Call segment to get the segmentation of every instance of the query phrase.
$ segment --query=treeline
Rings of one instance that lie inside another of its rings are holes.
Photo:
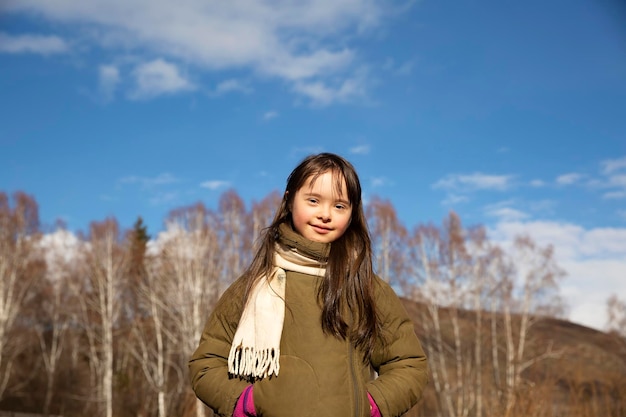
[[[204,322],[221,293],[250,262],[258,236],[270,221],[282,197],[275,192],[248,207],[234,190],[224,192],[215,211],[200,203],[170,211],[164,231],[152,237],[139,218],[131,230],[121,230],[115,218],[92,222],[85,233],[74,234],[61,229],[44,235],[40,230],[36,199],[24,193],[0,194],[0,409],[65,416],[123,417],[210,416],[210,411],[194,398],[187,374],[187,362],[198,341]],[[376,270],[407,300],[415,301],[415,323],[430,360],[431,381],[423,401],[408,414],[416,416],[519,416],[524,415],[619,416],[624,402],[614,398],[616,388],[623,395],[623,378],[609,388],[590,414],[579,403],[580,397],[558,398],[529,413],[529,399],[542,391],[530,389],[527,372],[538,364],[561,358],[565,352],[533,338],[532,327],[544,317],[558,317],[564,309],[559,297],[559,280],[565,275],[554,260],[551,247],[540,247],[528,236],[520,236],[506,249],[490,241],[483,227],[464,227],[456,213],[450,213],[440,225],[424,224],[408,229],[400,222],[391,203],[374,197],[366,205],[374,247]]]

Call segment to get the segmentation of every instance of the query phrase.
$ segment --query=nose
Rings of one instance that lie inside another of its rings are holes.
[[[329,206],[323,204],[319,206],[318,218],[322,220],[322,221],[326,223],[330,221],[331,219],[331,211]]]

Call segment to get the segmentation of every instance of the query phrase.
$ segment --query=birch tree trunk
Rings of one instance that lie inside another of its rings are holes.
[[[417,298],[425,303],[428,315],[425,321],[429,330],[429,339],[424,344],[430,358],[430,368],[437,397],[440,416],[452,417],[456,416],[450,379],[448,371],[447,350],[442,331],[440,316],[440,304],[442,296],[440,253],[441,239],[439,231],[433,226],[425,226],[415,229],[411,238],[411,257],[412,273],[415,277],[415,281],[421,284],[417,293]]]
[[[84,321],[90,341],[91,357],[97,377],[98,399],[103,405],[102,416],[113,417],[113,400],[114,328],[121,306],[118,305],[116,291],[121,282],[125,259],[120,243],[120,234],[117,222],[112,218],[99,223],[94,222],[90,226],[90,233],[86,248],[85,258],[87,263],[88,291],[85,297],[84,314]]]
[[[507,297],[504,310],[507,356],[507,389],[506,416],[511,415],[516,399],[516,394],[521,382],[522,372],[530,365],[540,360],[551,357],[558,357],[561,352],[553,352],[550,344],[545,352],[534,357],[527,358],[526,351],[528,336],[531,326],[547,312],[554,312],[555,306],[560,305],[560,300],[557,295],[558,281],[566,274],[558,266],[553,257],[553,250],[551,246],[540,248],[529,236],[518,236],[514,240],[510,255],[514,276],[513,280],[519,289],[516,299],[511,296]],[[516,313],[519,318],[519,327],[517,331],[517,341],[514,340],[511,313],[512,308],[516,308]]]
[[[468,280],[472,259],[466,248],[467,231],[463,228],[459,216],[452,211],[444,221],[443,236],[442,266],[445,270],[444,274],[446,278],[446,292],[448,296],[448,309],[452,326],[454,343],[454,365],[456,373],[455,378],[456,416],[467,416],[473,406],[471,399],[475,396],[468,371],[472,368],[472,356],[464,354],[464,342],[461,336],[458,313],[459,309],[464,307],[465,302],[471,284]]]
[[[606,300],[606,306],[607,316],[606,327],[607,331],[616,333],[626,337],[626,302],[618,298],[617,294],[613,294]]]
[[[63,229],[59,229],[53,233],[44,236],[40,242],[46,264],[45,282],[41,289],[47,297],[42,297],[41,308],[43,317],[35,327],[39,340],[41,355],[46,375],[46,390],[43,407],[43,413],[47,416],[53,403],[55,383],[65,345],[69,344],[66,339],[72,316],[72,292],[68,290],[68,284],[76,275],[78,259],[79,241],[73,234]]]
[[[167,231],[168,237],[162,249],[162,257],[169,284],[167,304],[174,307],[173,319],[178,323],[177,331],[174,337],[182,342],[180,345],[184,359],[180,366],[186,368],[188,359],[196,348],[204,325],[220,291],[220,280],[222,268],[222,255],[218,241],[216,215],[200,204],[170,214]],[[198,400],[194,398],[197,417],[203,417],[206,407]]]
[[[156,394],[157,417],[167,417],[169,408],[168,399],[169,371],[171,370],[179,376],[177,393],[182,391],[182,387],[186,380],[183,376],[184,372],[180,365],[174,362],[172,349],[176,348],[174,320],[167,319],[175,315],[175,307],[169,304],[170,299],[167,294],[172,287],[166,281],[171,278],[166,275],[157,259],[147,259],[145,281],[140,284],[139,291],[139,304],[148,314],[145,321],[137,322],[133,329],[133,336],[129,350],[138,362],[149,385]],[[168,323],[173,327],[168,329]]]
[[[43,408],[43,415],[48,416],[50,412],[54,391],[55,377],[57,373],[58,364],[63,350],[63,340],[68,326],[66,321],[61,312],[62,306],[61,290],[57,289],[52,291],[52,299],[49,304],[50,312],[49,320],[46,327],[39,323],[36,327],[36,330],[39,340],[42,355],[41,356],[46,374],[46,390]],[[45,334],[48,326],[49,341]]]
[[[0,399],[2,399],[11,375],[14,362],[13,358],[19,354],[21,348],[19,342],[12,337],[11,332],[20,313],[24,300],[31,285],[38,277],[39,272],[33,269],[39,264],[43,264],[37,246],[40,236],[38,229],[38,210],[35,201],[27,195],[19,192],[13,195],[14,207],[10,206],[8,197],[3,191],[0,195]]]

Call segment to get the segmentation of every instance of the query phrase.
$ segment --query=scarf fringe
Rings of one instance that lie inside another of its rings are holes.
[[[229,374],[244,376],[252,378],[264,378],[273,375],[278,375],[280,367],[279,361],[280,355],[280,349],[273,348],[269,348],[258,350],[252,347],[231,347],[229,358]]]

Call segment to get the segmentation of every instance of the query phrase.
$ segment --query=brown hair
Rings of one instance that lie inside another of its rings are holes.
[[[270,226],[264,230],[259,247],[251,264],[244,274],[247,282],[245,295],[246,301],[251,289],[260,277],[270,275],[273,265],[273,254],[280,224],[287,222],[291,223],[291,209],[294,197],[299,189],[328,171],[332,172],[336,183],[337,190],[341,190],[342,180],[346,182],[347,197],[352,207],[351,221],[345,233],[331,244],[326,274],[318,290],[318,295],[322,308],[322,327],[325,332],[340,338],[349,338],[368,358],[372,352],[374,343],[380,332],[374,297],[374,284],[371,241],[362,203],[360,182],[355,169],[347,160],[335,154],[329,153],[322,153],[306,157],[288,176],[286,188],[281,204]],[[348,318],[343,315],[352,311],[352,316]]]

